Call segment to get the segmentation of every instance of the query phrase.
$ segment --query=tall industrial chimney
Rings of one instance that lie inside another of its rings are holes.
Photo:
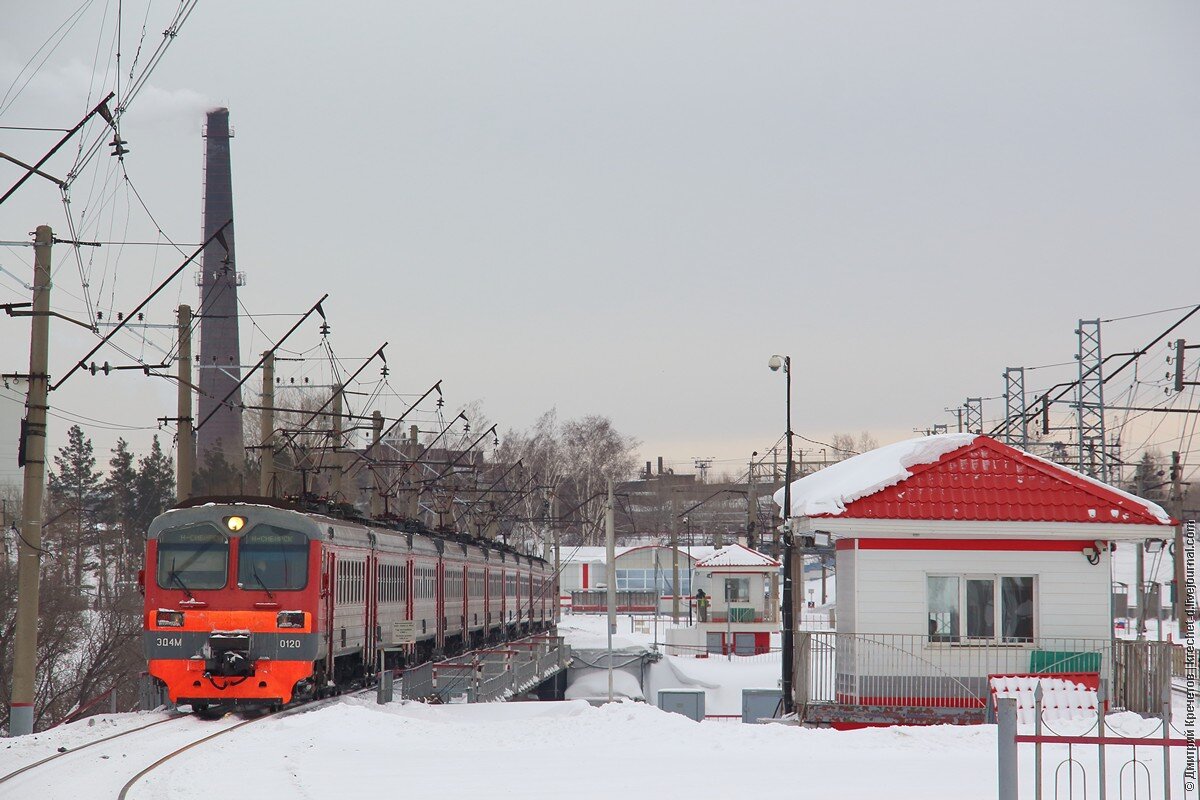
[[[219,239],[209,244],[203,252],[200,279],[200,339],[198,416],[197,447],[198,464],[203,464],[208,454],[219,448],[229,465],[240,468],[244,458],[240,389],[225,400],[240,380],[239,327],[237,289],[244,281],[244,275],[238,271],[235,258],[234,226],[230,224]],[[206,142],[203,209],[203,241],[214,235],[221,226],[233,219],[230,147],[231,133],[228,108],[219,108],[208,112],[204,135]]]

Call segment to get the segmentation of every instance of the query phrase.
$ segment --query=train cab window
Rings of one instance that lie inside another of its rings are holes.
[[[238,560],[238,584],[246,590],[302,590],[307,583],[308,539],[305,534],[270,525],[261,524],[256,526],[240,538]]]
[[[164,531],[158,538],[157,582],[160,587],[181,590],[189,594],[195,590],[221,589],[227,581],[229,544],[225,536],[217,530],[207,525],[195,525],[174,530]]]

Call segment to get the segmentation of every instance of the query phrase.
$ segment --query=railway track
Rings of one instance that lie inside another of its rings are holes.
[[[314,701],[249,718],[227,716],[219,720],[201,720],[190,714],[182,714],[91,741],[25,765],[0,777],[0,797],[13,800],[66,796],[80,797],[115,796],[120,800],[131,798],[140,781],[170,761],[194,748],[250,725],[274,718],[316,710],[343,697],[368,692],[372,688]],[[135,759],[143,764],[147,758],[158,757],[129,777],[127,749],[137,741],[140,749]],[[140,742],[139,734],[151,737],[152,743],[147,746]],[[48,779],[50,772],[63,779],[59,780]]]
[[[119,732],[102,738],[87,742],[72,748],[61,750],[49,756],[21,767],[6,774],[0,776],[0,787],[5,784],[32,770],[55,761],[72,756],[83,750],[94,747],[124,737],[133,735],[154,727],[184,719],[188,715],[181,714],[164,719],[155,721],[143,726]]]

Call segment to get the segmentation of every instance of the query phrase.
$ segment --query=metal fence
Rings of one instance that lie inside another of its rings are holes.
[[[517,694],[528,691],[566,667],[571,658],[570,647],[558,636],[538,635],[506,643],[499,647],[472,651],[456,658],[421,665],[404,672],[401,687],[401,696],[405,699],[429,700],[435,702],[484,702],[508,699]]]
[[[1089,729],[1080,735],[1052,731],[1044,718],[1042,690],[1040,684],[1035,694],[1033,733],[1021,734],[1018,724],[1018,701],[1015,697],[998,699],[998,800],[1018,800],[1022,796],[1040,800],[1046,797],[1065,798],[1111,797],[1150,800],[1197,797],[1196,744],[1195,734],[1173,724],[1171,690],[1166,690],[1160,700],[1161,721],[1155,729],[1132,736],[1110,728],[1104,714],[1104,688],[1100,687],[1095,719]]]
[[[1110,640],[1049,638],[1009,643],[968,641],[950,642],[927,636],[891,634],[861,634],[803,631],[796,634],[796,681],[797,705],[826,704],[865,706],[985,709],[988,695],[988,676],[996,674],[1047,674],[1077,672],[1099,673],[1103,682],[1112,679],[1112,644]]]

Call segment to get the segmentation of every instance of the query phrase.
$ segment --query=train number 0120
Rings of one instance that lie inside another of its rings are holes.
[[[279,645],[281,649],[301,649],[301,639],[290,639],[286,638],[279,641]]]

